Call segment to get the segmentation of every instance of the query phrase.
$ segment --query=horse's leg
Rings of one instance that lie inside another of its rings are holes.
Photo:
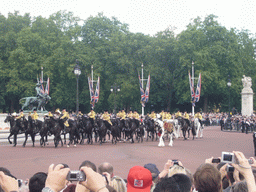
[[[184,140],[187,140],[186,135],[186,131],[184,130],[182,130],[183,134]]]
[[[158,146],[160,147],[164,147],[165,145],[163,139],[163,137],[165,133],[164,134],[164,130],[162,127],[162,132],[160,138],[159,137],[159,142]]]
[[[17,143],[17,133],[15,133],[14,136],[13,141],[14,145],[12,146],[16,147]]]
[[[9,137],[8,135],[8,140],[11,145],[12,143],[10,139],[10,137],[14,134],[12,133],[10,133]]]
[[[34,148],[35,144],[34,146],[35,140],[35,134],[34,133],[30,135],[31,137],[31,138],[33,145],[32,145]]]
[[[25,133],[25,140],[23,144],[23,148],[24,147],[26,146],[27,138],[28,140],[28,135],[29,134]]]
[[[199,130],[200,128],[199,121],[196,127],[196,138],[198,138]]]
[[[170,139],[169,146],[173,146],[173,133],[170,134],[168,133],[170,135]]]
[[[204,137],[203,136],[203,130],[201,126],[200,133],[201,133],[200,138]]]

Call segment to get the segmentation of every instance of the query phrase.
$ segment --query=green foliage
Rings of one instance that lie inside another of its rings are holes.
[[[77,80],[73,72],[76,58],[81,66],[82,73],[79,78],[79,99],[80,109],[85,113],[90,111],[90,96],[88,86],[88,76],[91,76],[91,66],[93,65],[95,81],[100,76],[100,100],[95,106],[96,112],[101,112],[105,109],[113,110],[116,102],[116,109],[124,108],[128,110],[141,110],[138,74],[141,74],[141,65],[144,64],[144,79],[151,75],[151,84],[149,101],[146,105],[145,112],[167,110],[172,112],[177,109],[191,111],[191,99],[188,78],[188,71],[191,71],[191,62],[195,62],[195,77],[202,73],[202,83],[201,98],[195,109],[201,108],[206,111],[220,105],[222,111],[227,111],[229,94],[227,87],[228,78],[233,83],[230,88],[231,98],[231,106],[240,109],[241,98],[240,93],[242,86],[241,80],[242,75],[251,76],[253,81],[251,89],[256,90],[256,62],[254,52],[256,45],[256,38],[246,30],[239,31],[235,29],[228,30],[217,22],[217,15],[208,15],[205,19],[197,18],[187,25],[187,29],[176,36],[172,27],[160,32],[154,36],[150,36],[139,33],[130,33],[128,25],[119,21],[114,17],[109,18],[100,13],[83,21],[77,17],[72,12],[60,11],[53,14],[47,19],[40,16],[32,19],[29,14],[21,15],[17,12],[9,14],[7,18],[0,14],[0,106],[2,112],[16,111],[20,109],[19,98],[30,96],[35,96],[35,85],[42,66],[44,70],[44,78],[50,77],[50,95],[52,99],[46,107],[50,110],[64,107],[74,111],[76,107],[76,86]],[[120,86],[120,92],[111,92],[110,88],[115,84]],[[145,80],[142,86],[146,87]]]

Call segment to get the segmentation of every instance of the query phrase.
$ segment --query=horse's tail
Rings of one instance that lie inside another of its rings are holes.
[[[25,98],[21,98],[19,101],[19,104],[22,104],[23,101],[21,101],[26,99],[26,97],[23,97]]]

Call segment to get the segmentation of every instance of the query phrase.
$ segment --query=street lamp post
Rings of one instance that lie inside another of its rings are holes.
[[[229,91],[229,117],[230,115],[230,93],[231,81],[232,80],[228,79],[227,85],[229,88],[228,87]]]
[[[229,112],[228,116],[226,129],[232,130],[231,122],[230,107],[230,93],[231,81],[229,78],[227,84],[229,91]]]
[[[76,114],[78,114],[79,108],[79,101],[78,94],[79,90],[78,92],[79,82],[79,77],[81,73],[80,67],[77,60],[76,59],[76,63],[77,63],[75,67],[74,68],[74,74],[76,75],[77,83],[77,90],[76,105]]]
[[[115,82],[113,86],[112,84],[110,91],[113,92],[114,92],[114,113],[116,113],[116,92],[119,92],[120,91],[120,87],[118,85],[117,86]]]

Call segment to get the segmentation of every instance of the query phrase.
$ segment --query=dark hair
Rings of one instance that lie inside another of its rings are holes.
[[[156,185],[154,192],[190,192],[192,185],[191,181],[190,181],[189,177],[184,174],[176,174],[171,177],[167,178],[162,178]]]
[[[32,192],[41,192],[44,187],[45,187],[45,183],[47,176],[47,174],[43,172],[37,172],[39,173],[35,173],[29,180],[29,191]]]
[[[221,184],[221,175],[217,168],[216,169],[213,165],[209,164],[205,163],[207,164],[203,164],[198,168],[197,169],[193,176],[194,178],[194,183],[195,187],[198,192],[207,192],[209,191],[214,192],[218,192],[222,189]]]
[[[82,169],[80,168],[84,166],[92,168],[95,172],[97,172],[97,168],[95,164],[90,161],[86,160],[84,161],[83,161],[79,167],[79,169]]]

